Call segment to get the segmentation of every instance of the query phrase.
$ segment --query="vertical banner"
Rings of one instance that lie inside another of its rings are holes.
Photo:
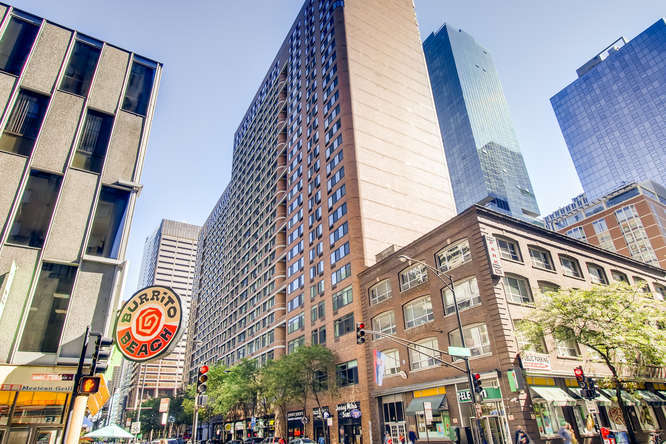
[[[383,383],[383,378],[385,369],[384,358],[383,354],[380,351],[374,350],[374,364],[375,382],[377,386],[381,386]]]

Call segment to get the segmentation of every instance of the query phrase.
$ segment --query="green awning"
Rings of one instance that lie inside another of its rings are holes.
[[[576,400],[563,390],[557,387],[552,387],[530,386],[530,389],[533,397],[540,398],[556,406],[572,406],[576,405]]]
[[[612,404],[611,400],[602,394],[597,389],[597,397],[593,401],[600,405],[609,406]],[[579,398],[582,400],[587,400],[582,395],[582,389],[580,388],[569,387],[568,389],[573,393],[575,397]]]
[[[666,405],[666,400],[661,398],[656,394],[646,390],[637,390],[638,397],[644,401],[649,405],[654,406],[659,406]]]
[[[438,412],[442,410],[448,410],[448,405],[445,394],[425,397],[415,398],[410,402],[405,411],[406,414],[411,415],[422,414],[424,411],[423,402],[430,402],[432,407],[432,412]]]
[[[635,406],[641,402],[628,392],[623,390],[622,389],[621,394],[623,400],[626,405]],[[608,398],[617,403],[616,393],[615,389],[602,389],[602,391]]]

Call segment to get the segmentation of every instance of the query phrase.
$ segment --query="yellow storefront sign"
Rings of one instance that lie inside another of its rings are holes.
[[[414,398],[427,397],[429,396],[442,395],[446,394],[446,390],[444,386],[439,386],[441,387],[437,387],[426,389],[414,391],[413,394]]]

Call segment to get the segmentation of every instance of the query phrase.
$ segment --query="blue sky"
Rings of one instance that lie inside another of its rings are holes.
[[[229,180],[233,134],[268,67],[302,4],[302,0],[193,0],[189,2],[166,0],[17,0],[11,4],[22,9],[163,63],[164,70],[142,178],[144,188],[137,204],[127,255],[130,265],[125,287],[127,297],[136,287],[144,239],[153,232],[162,217],[202,225]],[[631,39],[664,15],[664,0],[617,0],[555,1],[513,0],[502,2],[491,0],[414,0],[423,39],[446,22],[469,33],[492,54],[509,104],[513,121],[542,214],[556,209],[582,190],[549,102],[551,96],[576,78],[576,69],[620,36]]]

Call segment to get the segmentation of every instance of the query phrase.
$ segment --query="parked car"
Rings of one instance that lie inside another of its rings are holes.
[[[244,443],[240,440],[235,440],[237,439],[228,441],[227,442],[226,444],[242,444]]]
[[[259,437],[250,437],[245,439],[244,438],[243,444],[260,444],[264,439],[265,438]]]
[[[289,441],[289,444],[316,444],[315,441],[312,440],[308,438],[296,438]]]
[[[280,438],[281,437],[274,436],[270,436],[272,437],[267,437],[259,444],[276,444],[279,442]]]

